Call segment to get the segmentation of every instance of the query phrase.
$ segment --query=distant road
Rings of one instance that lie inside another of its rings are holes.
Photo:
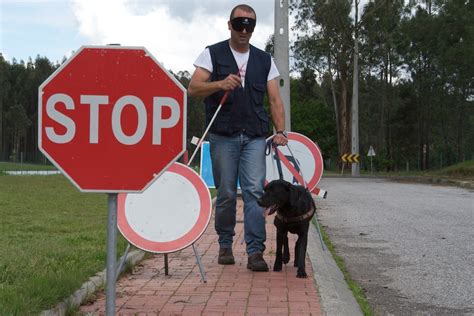
[[[382,179],[352,178],[325,178],[320,182],[319,187],[329,192],[327,200],[317,199],[320,219],[339,255],[343,257],[351,275],[365,290],[370,304],[378,315],[474,315],[474,191],[460,188],[419,184],[398,183]]]

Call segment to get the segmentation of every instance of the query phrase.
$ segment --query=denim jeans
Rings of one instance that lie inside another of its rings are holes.
[[[265,248],[266,235],[265,226],[265,219],[262,208],[257,204],[257,200],[262,196],[266,172],[265,155],[265,137],[252,138],[244,134],[230,137],[209,133],[210,149],[214,180],[217,191],[215,218],[215,229],[219,237],[219,244],[221,248],[231,248],[235,234],[236,214],[237,182],[239,178],[244,204],[244,237],[249,255],[258,252],[263,252]]]

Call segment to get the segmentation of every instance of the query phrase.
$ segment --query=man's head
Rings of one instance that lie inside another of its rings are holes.
[[[241,4],[233,8],[230,15],[230,19],[228,22],[228,27],[231,32],[231,45],[234,49],[241,50],[247,50],[249,45],[249,41],[251,37],[255,27],[256,21],[256,14],[253,8],[245,4]]]
[[[235,11],[237,10],[241,10],[251,14],[253,14],[253,18],[256,19],[256,13],[253,8],[248,5],[244,4],[239,4],[241,5],[238,5],[232,9],[229,20],[232,20],[235,16],[236,18]]]

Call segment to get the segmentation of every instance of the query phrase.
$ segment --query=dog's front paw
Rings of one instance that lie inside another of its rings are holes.
[[[305,271],[299,271],[298,269],[296,277],[299,278],[307,278],[307,275]]]
[[[273,269],[273,271],[281,271],[282,269],[282,264],[280,261],[279,263],[275,262]]]

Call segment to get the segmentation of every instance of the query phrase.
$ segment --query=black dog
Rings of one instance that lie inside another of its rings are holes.
[[[258,201],[259,205],[266,208],[268,215],[272,214],[276,212],[274,223],[277,229],[277,243],[276,256],[273,271],[282,271],[282,263],[287,264],[290,259],[290,255],[288,243],[288,232],[299,235],[295,247],[295,257],[294,266],[297,267],[297,278],[306,278],[305,263],[309,226],[311,219],[314,215],[316,210],[315,204],[310,192],[302,186],[292,184],[283,180],[274,180],[267,184],[264,195]]]

